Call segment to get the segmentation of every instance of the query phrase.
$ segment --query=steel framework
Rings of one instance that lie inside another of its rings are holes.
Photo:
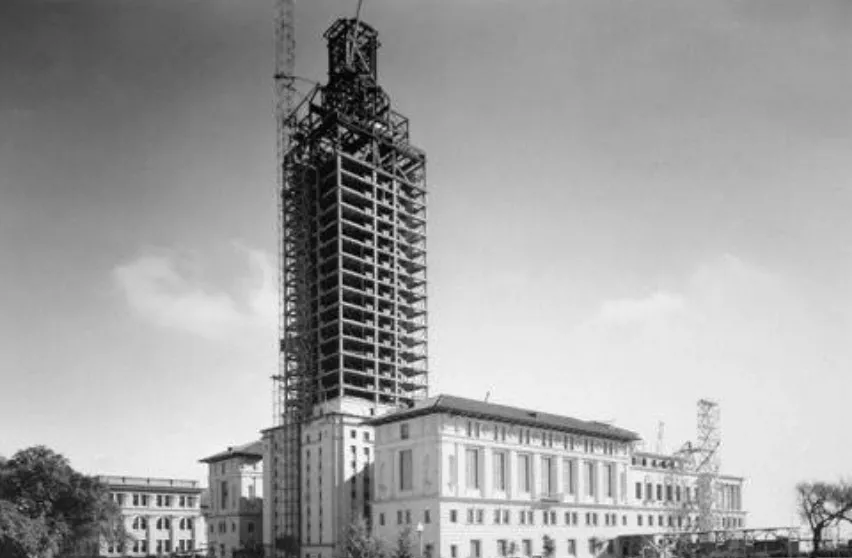
[[[297,106],[284,113],[279,102],[280,223],[280,372],[275,381],[275,422],[283,428],[282,468],[276,484],[276,511],[283,515],[273,523],[277,526],[276,540],[285,539],[284,547],[297,550],[301,543],[301,430],[316,404],[344,396],[365,399],[377,405],[408,405],[427,395],[426,230],[426,154],[409,143],[408,119],[391,109],[390,98],[377,83],[378,35],[374,29],[357,18],[337,20],[324,34],[328,47],[328,84],[313,88]]]
[[[700,399],[697,404],[697,437],[695,450],[697,482],[698,530],[707,532],[719,528],[717,513],[717,500],[718,478],[720,470],[720,459],[719,450],[721,441],[720,422],[720,411],[718,403],[705,399]]]

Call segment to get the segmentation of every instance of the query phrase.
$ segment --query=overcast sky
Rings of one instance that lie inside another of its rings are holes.
[[[397,109],[411,117],[412,140],[429,154],[430,393],[448,392],[576,416],[604,420],[638,431],[654,450],[658,421],[664,421],[666,450],[694,437],[696,399],[712,397],[722,405],[723,471],[749,478],[744,497],[752,526],[792,522],[794,482],[850,474],[849,413],[852,355],[852,3],[845,1],[755,0],[744,2],[693,0],[366,0],[363,16],[381,33],[380,76]],[[271,375],[277,371],[272,0],[1,0],[0,5],[0,455],[40,442],[62,451],[87,472],[204,478],[197,459],[250,439],[271,422]],[[335,17],[354,13],[355,0],[297,1],[298,74],[324,80],[325,54],[321,34]]]

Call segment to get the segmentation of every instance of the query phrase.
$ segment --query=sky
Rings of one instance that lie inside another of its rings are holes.
[[[411,123],[412,141],[428,153],[430,394],[450,393],[617,424],[639,432],[654,450],[662,422],[664,451],[695,437],[695,401],[710,397],[721,405],[722,471],[747,477],[744,498],[752,527],[792,523],[795,482],[836,479],[851,473],[848,400],[852,387],[852,108],[852,2],[653,0],[365,0],[363,17],[381,33],[380,81]],[[46,443],[85,472],[206,479],[198,459],[253,438],[272,421],[271,377],[277,370],[276,227],[272,1],[266,0],[1,0],[0,16],[0,455]],[[326,69],[322,32],[336,17],[353,15],[356,0],[297,0],[297,74],[323,81]]]

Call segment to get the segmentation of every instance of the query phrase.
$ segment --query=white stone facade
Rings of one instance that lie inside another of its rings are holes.
[[[526,425],[508,420],[467,416],[446,412],[423,413],[401,413],[402,420],[382,419],[375,422],[376,434],[375,488],[373,508],[373,526],[375,534],[392,546],[402,528],[422,526],[420,538],[415,534],[415,542],[423,547],[423,555],[435,558],[479,558],[503,556],[539,556],[544,554],[543,541],[545,534],[553,540],[555,557],[622,555],[620,536],[675,531],[676,519],[669,529],[669,516],[683,515],[675,499],[674,485],[694,486],[694,479],[682,471],[666,471],[634,465],[634,438],[615,428],[610,434],[596,422],[589,433]],[[733,521],[745,521],[740,502],[742,479],[722,477],[731,504],[727,516]],[[647,477],[656,498],[657,485],[662,486],[662,500],[644,500],[644,485]],[[635,498],[636,482],[643,483],[643,499]],[[672,501],[666,501],[666,482],[673,484]]]
[[[119,505],[130,540],[123,545],[112,545],[101,541],[99,552],[100,556],[145,556],[177,553],[188,554],[202,551],[206,545],[206,532],[204,520],[201,515],[199,498],[202,490],[197,481],[190,480],[121,476],[99,476],[99,480],[108,486],[111,499]]]
[[[259,547],[263,542],[263,455],[261,442],[257,441],[230,449],[202,460],[208,467],[209,505],[205,511],[208,528],[208,535],[209,556],[220,558],[231,558],[237,551]]]

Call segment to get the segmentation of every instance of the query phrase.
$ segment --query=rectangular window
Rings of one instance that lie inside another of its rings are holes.
[[[659,501],[662,501],[663,497],[662,485],[657,483],[656,488],[656,494],[657,498],[655,498]]]
[[[397,524],[401,525],[403,522],[403,512],[402,510],[398,510],[397,513]]]
[[[400,438],[404,440],[409,438],[409,425],[410,424],[404,423],[400,425]]]
[[[450,522],[452,523],[456,523],[457,521],[457,510],[450,510]]]
[[[508,550],[507,546],[507,542],[504,538],[497,541],[497,555],[502,557],[507,555]]]
[[[553,484],[553,459],[550,457],[541,457],[541,472],[542,494],[549,495],[555,492]]]
[[[645,498],[648,502],[649,501],[653,499],[652,491],[653,493],[653,485],[650,483],[646,483],[645,488],[646,488],[645,493]]]
[[[424,512],[424,523],[428,524],[431,523],[431,518],[430,511],[429,509],[425,509]]]
[[[380,513],[379,516],[379,524],[380,526],[384,526],[385,524],[385,517],[384,513]]]
[[[472,525],[475,521],[475,510],[472,508],[468,508],[467,513],[467,523]]]
[[[637,525],[641,527],[643,524],[643,516],[640,514],[638,514],[637,517]]]
[[[405,510],[405,523],[407,524],[411,524],[411,514],[410,510]]]
[[[479,466],[479,450],[474,448],[469,448],[465,450],[466,464],[466,484],[467,488],[480,489]]]
[[[228,489],[228,485],[227,481],[220,481],[220,509],[226,509],[229,498]],[[161,504],[161,500],[160,496],[157,496],[158,501],[157,505],[160,506]]]
[[[399,451],[399,476],[400,482],[399,486],[400,490],[405,491],[412,490],[413,476],[413,471],[412,450],[410,449]]]
[[[457,546],[455,545],[450,545],[450,557],[453,558],[458,558]]]
[[[484,510],[479,508],[476,512],[476,517],[478,525],[479,524],[483,524],[484,522]]]
[[[610,498],[614,497],[614,466],[610,463],[606,463],[604,466],[604,473],[605,493],[606,497]]]
[[[476,539],[470,541],[470,558],[480,558],[481,554],[481,541]]]
[[[509,524],[510,522],[510,515],[509,510],[503,510],[503,524]]]
[[[531,492],[532,481],[530,463],[530,455],[523,454],[518,456],[518,482],[520,491],[528,493]]]
[[[135,493],[132,496],[132,505],[134,506],[138,506],[139,504],[139,494]]]
[[[671,485],[667,485],[666,488],[666,501],[671,502],[673,499],[673,488]]]
[[[532,541],[529,539],[524,539],[522,542],[523,555],[526,556],[532,556]]]
[[[568,555],[571,556],[576,556],[576,539],[568,539],[567,543],[567,547]]]
[[[641,482],[636,482],[635,489],[635,496],[637,500],[641,500],[642,496],[642,487]]]
[[[575,480],[576,476],[575,469],[576,465],[574,460],[570,459],[565,459],[563,462],[563,486],[566,493],[573,496],[575,493]]]
[[[595,496],[596,492],[595,488],[595,463],[586,461],[588,462],[584,462],[585,470],[584,480],[586,484],[587,491],[586,492],[588,496]]]
[[[506,491],[506,466],[507,454],[504,452],[496,452],[493,456],[493,469],[494,489],[501,491]]]

